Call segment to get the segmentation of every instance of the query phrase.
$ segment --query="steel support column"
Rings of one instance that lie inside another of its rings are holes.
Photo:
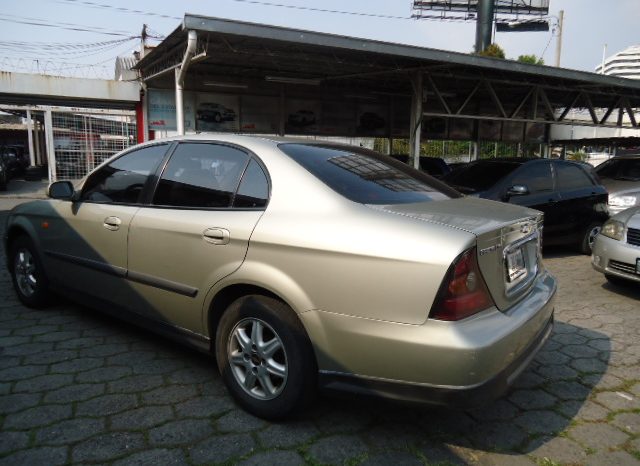
[[[32,119],[31,110],[27,108],[26,115],[27,125],[28,143],[30,162],[30,166],[34,166],[35,164],[34,142],[33,133],[33,123]]]
[[[176,127],[178,135],[185,135],[184,122],[183,89],[187,70],[190,63],[191,59],[195,54],[197,43],[197,36],[196,31],[191,30],[188,33],[187,47],[185,51],[181,65],[175,69],[175,85],[176,121]]]
[[[48,166],[48,171],[49,183],[55,182],[57,178],[56,167],[55,149],[53,129],[52,113],[51,109],[47,109],[44,114],[45,126],[46,155]]]
[[[477,11],[476,33],[475,52],[478,53],[484,51],[492,42],[492,36],[494,13],[495,9],[494,0],[478,0]]]
[[[420,155],[421,139],[423,112],[423,100],[424,96],[423,83],[423,75],[421,71],[412,73],[410,78],[413,88],[413,92],[411,104],[410,133],[410,163],[415,168],[419,168],[420,164]]]

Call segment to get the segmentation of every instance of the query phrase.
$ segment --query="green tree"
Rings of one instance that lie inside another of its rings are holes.
[[[477,53],[477,55],[487,57],[497,58],[504,59],[506,58],[504,50],[497,44],[490,44],[485,50]]]
[[[541,57],[537,57],[537,56],[533,54],[528,54],[530,55],[520,55],[517,59],[518,62],[526,63],[530,64],[539,65],[544,65],[544,61]]]

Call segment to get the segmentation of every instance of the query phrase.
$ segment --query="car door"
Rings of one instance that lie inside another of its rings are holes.
[[[607,193],[601,186],[595,184],[593,180],[579,164],[567,161],[555,161],[553,166],[555,173],[556,185],[560,198],[558,207],[562,217],[562,223],[559,234],[566,242],[581,238],[591,223],[603,223],[606,218]]]
[[[195,333],[203,333],[202,313],[204,300],[209,289],[219,280],[235,271],[244,260],[252,231],[263,213],[267,204],[269,185],[265,171],[255,157],[242,148],[223,144],[195,142],[183,142],[177,146],[161,175],[151,205],[142,207],[134,218],[129,231],[129,250],[128,254],[129,278],[138,294],[150,305],[146,310],[149,317]]]
[[[554,236],[561,220],[557,208],[557,203],[559,200],[559,195],[554,189],[554,184],[551,163],[547,160],[537,160],[525,163],[511,174],[507,180],[505,191],[514,186],[525,186],[527,189],[527,194],[519,195],[512,195],[508,197],[510,203],[521,205],[539,210],[544,213],[544,232],[545,238]]]
[[[127,239],[131,220],[139,208],[143,193],[160,164],[168,148],[168,144],[159,144],[130,151],[92,173],[84,184],[77,200],[50,200],[51,215],[45,217],[46,227],[41,235],[47,268],[55,272],[51,274],[51,279],[67,289],[109,302],[120,303],[130,299],[125,278],[127,269]]]

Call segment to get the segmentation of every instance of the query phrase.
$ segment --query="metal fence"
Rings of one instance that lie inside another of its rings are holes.
[[[57,110],[52,112],[53,154],[53,161],[49,158],[49,163],[55,162],[55,170],[49,169],[51,180],[76,180],[83,177],[97,166],[114,154],[136,143],[136,133],[135,112],[123,110],[72,109],[68,111],[61,111]]]

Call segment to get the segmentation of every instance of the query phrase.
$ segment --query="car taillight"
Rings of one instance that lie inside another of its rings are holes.
[[[448,321],[455,321],[463,319],[494,305],[478,266],[475,247],[464,252],[457,258],[449,269],[440,289],[430,314],[430,318]]]

